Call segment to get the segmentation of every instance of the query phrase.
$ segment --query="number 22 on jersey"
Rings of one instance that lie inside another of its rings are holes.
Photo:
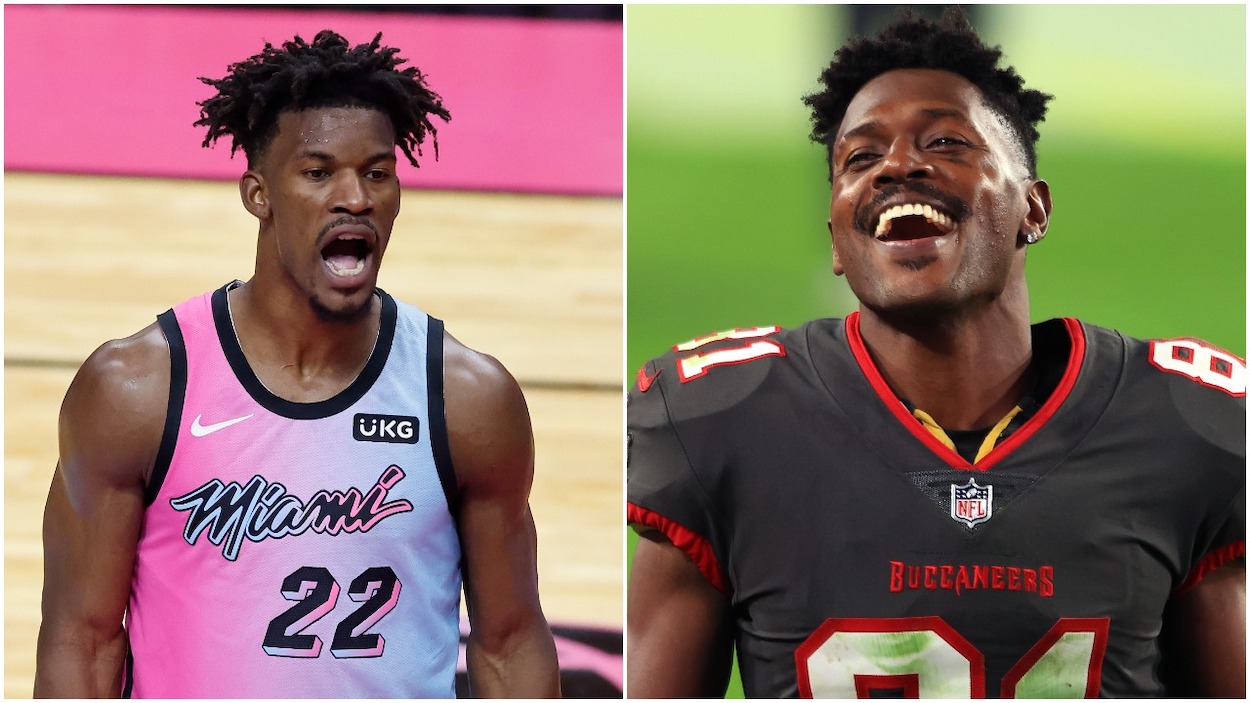
[[[340,592],[339,584],[327,568],[305,566],[290,574],[282,583],[282,596],[296,604],[270,621],[262,647],[267,655],[279,657],[314,658],[320,656],[322,645],[321,637],[303,632],[333,610]],[[385,640],[382,636],[366,632],[395,607],[402,586],[391,567],[372,567],[359,574],[350,584],[348,593],[351,600],[363,604],[342,620],[337,627],[331,645],[331,653],[336,658],[379,657],[384,652]]]

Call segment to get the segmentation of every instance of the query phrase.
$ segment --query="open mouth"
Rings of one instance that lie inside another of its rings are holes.
[[[927,204],[908,203],[890,207],[879,215],[875,235],[877,241],[903,241],[942,236],[954,230],[954,222],[951,216]]]
[[[333,275],[344,277],[354,276],[364,271],[369,254],[369,244],[363,236],[351,234],[343,234],[326,244],[321,251],[321,255]]]

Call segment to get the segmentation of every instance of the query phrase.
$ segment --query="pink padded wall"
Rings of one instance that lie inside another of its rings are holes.
[[[441,16],[405,13],[136,6],[9,6],[4,7],[4,165],[6,170],[234,180],[246,166],[241,154],[230,160],[228,138],[212,149],[202,149],[203,130],[190,126],[199,117],[196,102],[212,94],[196,77],[224,75],[229,64],[258,52],[266,40],[276,44],[298,34],[309,40],[321,29],[332,28],[354,44],[369,41],[376,32],[426,73],[432,88],[442,96],[454,119],[439,130],[440,162],[428,148],[419,171],[404,166],[401,176],[406,186],[443,189],[619,195],[622,188],[622,24],[613,22]]]

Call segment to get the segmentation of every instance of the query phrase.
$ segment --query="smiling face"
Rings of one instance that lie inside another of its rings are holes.
[[[977,87],[955,73],[931,69],[899,69],[882,74],[866,84],[849,104],[832,146],[833,175],[830,217],[835,273],[844,274],[861,305],[884,314],[932,315],[995,300],[1013,282],[1023,285],[1024,234],[1044,235],[1050,204],[1046,184],[1029,177],[1021,147],[1003,119],[986,105]]]
[[[396,170],[394,130],[388,117],[372,109],[337,107],[283,113],[279,116],[277,133],[262,156],[259,170],[246,173],[241,184],[245,206],[262,221],[257,273],[278,280],[308,302],[321,319],[347,321],[358,319],[369,311],[379,269],[400,205],[400,188]]]

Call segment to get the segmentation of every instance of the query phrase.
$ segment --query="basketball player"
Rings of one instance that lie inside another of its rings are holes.
[[[632,697],[723,695],[734,649],[747,697],[890,697],[1245,696],[1245,366],[1242,360],[1195,340],[1143,341],[1069,318],[1031,325],[1024,269],[1027,249],[1045,236],[1052,207],[1048,184],[1037,177],[1034,147],[1049,96],[1027,88],[956,12],[936,24],[906,15],[876,37],[847,44],[822,75],[823,91],[806,98],[815,118],[814,139],[827,146],[832,187],[829,224],[835,273],[846,276],[860,307],[844,319],[816,320],[793,330],[759,326],[697,338],[644,365],[629,395],[629,520],[642,535],[632,565],[628,617],[628,694]]]
[[[462,579],[471,627],[466,657],[473,692],[487,697],[558,695],[556,651],[537,593],[535,528],[527,505],[534,464],[529,412],[517,383],[495,359],[467,348],[445,333],[441,322],[377,289],[377,276],[400,205],[396,147],[415,165],[424,141],[449,114],[420,72],[375,39],[354,47],[338,34],[324,30],[310,44],[298,37],[234,65],[221,80],[201,79],[218,92],[201,104],[206,146],[229,134],[249,166],[238,182],[243,205],[260,222],[254,275],[177,305],[135,336],[106,343],[88,358],[67,391],[60,419],[60,458],[44,513],[45,581],[35,692],[39,696],[321,698],[454,697]]]

